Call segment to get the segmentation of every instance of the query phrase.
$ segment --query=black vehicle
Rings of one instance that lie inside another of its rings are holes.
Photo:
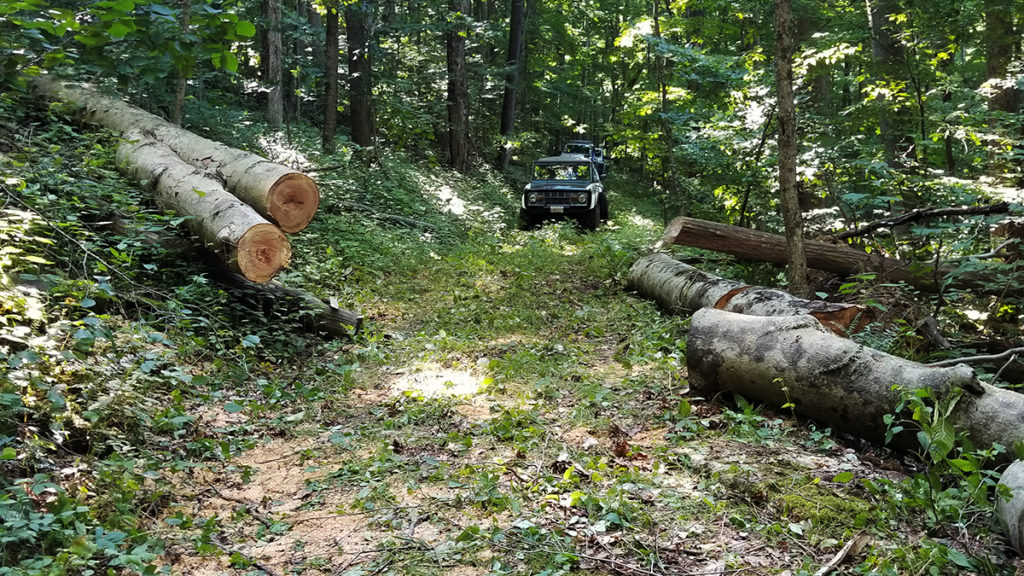
[[[580,154],[589,157],[596,165],[601,178],[606,177],[608,166],[603,148],[595,146],[590,140],[571,140],[563,146],[562,154]]]
[[[532,179],[523,192],[519,214],[520,225],[523,229],[532,227],[548,219],[575,218],[585,230],[594,231],[608,216],[608,200],[596,165],[590,157],[578,154],[564,154],[540,159],[534,163]]]

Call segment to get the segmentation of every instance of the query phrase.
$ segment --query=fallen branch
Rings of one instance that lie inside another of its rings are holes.
[[[848,555],[857,555],[871,539],[866,534],[858,534],[852,539],[827,563],[815,573],[815,576],[825,576],[843,562]]]
[[[1005,297],[1024,298],[1024,280],[1018,277],[1000,278],[983,270],[975,272],[958,272],[948,267],[936,268],[932,263],[914,262],[868,253],[848,245],[804,240],[808,267],[848,275],[874,272],[877,280],[887,282],[903,282],[923,291],[937,293],[946,288],[965,290]],[[663,242],[722,252],[743,258],[783,265],[787,263],[786,241],[783,236],[686,217],[678,217],[671,222],[662,238]]]
[[[1010,204],[1006,202],[1000,202],[995,204],[984,206],[932,209],[916,209],[903,214],[870,223],[853,230],[835,234],[834,237],[841,240],[862,236],[882,228],[889,228],[925,219],[937,218],[949,216],[980,215],[1010,213]]]
[[[956,358],[930,363],[927,366],[934,367],[939,367],[952,366],[956,364],[961,364],[993,362],[1001,361],[1024,352],[1024,347],[1019,347],[1006,350],[998,354]]]
[[[836,333],[843,335],[863,329],[873,318],[871,311],[863,306],[801,299],[779,290],[753,286],[712,275],[677,261],[663,253],[654,253],[640,259],[631,267],[627,281],[630,288],[656,301],[672,314],[688,314],[701,308],[708,307],[759,316],[788,316],[808,314]]]

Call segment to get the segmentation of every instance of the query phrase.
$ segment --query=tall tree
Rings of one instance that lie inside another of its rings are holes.
[[[373,8],[370,0],[358,0],[347,4],[344,9],[348,54],[350,128],[352,142],[363,147],[373,146],[374,121],[372,97],[373,82],[372,73],[371,45]]]
[[[449,25],[446,35],[447,71],[448,75],[447,103],[449,156],[449,163],[457,171],[464,172],[469,169],[468,107],[469,103],[466,64],[466,47],[467,27],[465,23],[469,15],[469,0],[449,0]]]
[[[866,0],[867,13],[871,35],[872,57],[875,68],[875,79],[880,109],[879,131],[882,141],[885,160],[892,166],[905,168],[916,160],[914,137],[914,124],[909,105],[901,100],[906,98],[906,93],[900,86],[906,62],[906,52],[897,27],[898,4],[896,0]]]
[[[338,93],[339,36],[339,23],[338,0],[329,0],[326,7],[325,46],[326,59],[325,70],[324,124],[322,138],[322,150],[326,153],[333,153],[335,149],[335,142],[337,123]]]
[[[507,51],[505,85],[502,104],[500,134],[507,137],[512,135],[514,128],[517,88],[520,76],[522,45],[524,29],[525,5],[525,0],[511,0],[511,7],[509,21],[509,30]],[[500,152],[500,164],[503,168],[507,166],[511,157],[512,147],[507,142],[503,142]]]
[[[281,0],[266,0],[267,24],[267,50],[266,75],[265,82],[267,86],[267,117],[268,127],[272,130],[279,130],[283,122],[282,67],[282,50],[283,52],[281,29],[282,11]]]
[[[792,0],[775,0],[775,71],[778,106],[778,127],[779,187],[787,242],[788,256],[787,277],[790,293],[803,297],[808,296],[807,267],[803,239],[803,224],[796,184],[797,143],[795,102],[793,87],[793,66],[794,36],[792,18]]]
[[[1006,86],[1005,79],[1008,68],[1013,58],[1013,46],[1019,39],[1014,34],[1014,17],[1013,4],[1008,0],[984,0],[985,18],[985,41],[986,69],[988,81],[993,83],[993,93],[988,103],[989,111],[1018,112],[1019,91],[1013,86]]]
[[[184,108],[188,79],[191,74],[191,66],[187,65],[179,66],[175,97],[171,121],[176,125],[181,125],[184,117]],[[182,44],[186,44],[184,37],[188,35],[191,21],[191,0],[181,0],[181,10],[179,18],[180,27],[182,32]]]

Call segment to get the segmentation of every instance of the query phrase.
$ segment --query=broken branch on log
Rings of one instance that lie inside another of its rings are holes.
[[[677,261],[663,253],[654,253],[640,259],[631,267],[627,280],[628,286],[643,295],[653,299],[666,310],[674,314],[688,314],[705,306],[739,313],[763,316],[788,316],[808,314],[836,333],[843,335],[862,329],[874,319],[871,311],[863,306],[801,299],[782,291],[747,285],[712,275]]]
[[[972,369],[964,363],[949,367],[927,366],[872,349],[832,334],[810,316],[776,317],[756,317],[705,308],[693,315],[686,346],[686,358],[689,382],[696,391],[709,396],[728,391],[778,407],[791,405],[795,412],[872,441],[882,442],[887,429],[883,417],[893,412],[900,401],[901,390],[908,392],[923,388],[931,389],[937,399],[960,389],[965,391],[949,415],[952,422],[965,431],[975,446],[984,449],[996,443],[1009,447],[1024,440],[1024,395],[978,382]]]
[[[141,130],[167,145],[185,161],[199,168],[215,171],[225,179],[229,191],[286,232],[295,233],[305,228],[315,215],[319,202],[319,191],[312,179],[302,173],[254,154],[227,146],[201,137],[120,100],[106,97],[89,88],[65,84],[47,75],[41,75],[33,79],[35,89],[51,98],[65,103],[77,110],[85,121],[101,125],[122,134],[132,130]]]

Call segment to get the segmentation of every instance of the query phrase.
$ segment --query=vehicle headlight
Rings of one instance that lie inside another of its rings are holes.
[[[579,193],[576,199],[578,203],[583,204],[589,203],[588,202],[588,194],[586,193]]]
[[[537,203],[538,199],[538,194],[534,192],[532,192],[527,196],[528,203],[534,204]]]

